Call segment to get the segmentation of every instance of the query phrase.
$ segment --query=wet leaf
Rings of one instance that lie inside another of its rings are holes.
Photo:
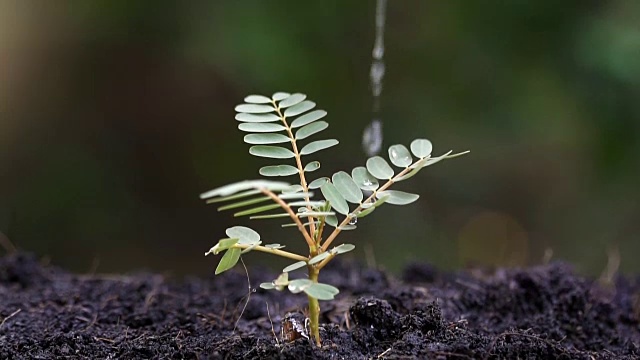
[[[333,183],[327,182],[320,187],[321,191],[326,200],[330,202],[331,206],[338,212],[345,215],[349,212],[349,207],[346,201]]]
[[[301,140],[313,135],[322,131],[328,127],[328,123],[324,121],[317,121],[304,126],[297,130],[294,137],[298,140]]]
[[[244,142],[248,144],[271,144],[291,142],[290,138],[282,134],[274,133],[265,133],[263,134],[249,134],[244,136]]]
[[[410,145],[411,151],[416,157],[423,158],[430,155],[432,151],[432,144],[429,140],[425,139],[415,139]]]
[[[347,173],[343,171],[339,171],[332,176],[332,181],[335,186],[345,200],[352,203],[359,204],[363,199],[363,194],[358,185],[354,181]]]
[[[289,117],[293,117],[303,113],[314,108],[317,105],[312,101],[306,100],[301,102],[286,109],[284,113],[284,116]]]
[[[215,271],[215,276],[234,267],[238,261],[240,257],[241,249],[237,248],[229,248],[225,253],[221,259]]]
[[[419,198],[419,195],[395,190],[387,190],[376,193],[378,197],[387,196],[386,202],[390,204],[399,205],[404,205],[409,204],[415,201]]]
[[[388,152],[390,161],[397,167],[405,168],[412,164],[413,160],[411,154],[405,146],[398,144],[389,147]]]
[[[314,110],[293,120],[290,125],[291,128],[295,128],[300,127],[320,119],[327,115],[327,112],[323,110]]]
[[[313,283],[311,280],[307,279],[295,279],[297,280],[293,280],[289,281],[288,286],[289,291],[295,294],[301,292],[306,288],[312,285]]]
[[[308,264],[304,261],[299,261],[297,262],[292,264],[284,268],[282,271],[285,273],[301,268],[307,265]]]
[[[256,156],[263,157],[281,159],[292,158],[296,155],[290,150],[282,147],[266,145],[255,145],[249,148],[249,153]]]
[[[279,124],[267,123],[256,123],[247,122],[238,124],[238,129],[246,132],[263,133],[278,132],[287,129],[285,127]]]
[[[301,102],[306,99],[306,95],[304,94],[299,93],[295,93],[284,99],[278,103],[278,108],[282,109],[295,105]]]
[[[377,178],[387,180],[392,178],[394,174],[394,171],[382,157],[378,156],[375,156],[368,159],[366,163],[366,167],[370,174],[371,174]]]
[[[255,113],[253,114],[262,113],[267,113],[275,111],[274,107],[270,105],[250,104],[240,104],[235,107],[235,111],[241,113]]]
[[[259,171],[260,175],[267,176],[288,176],[298,174],[298,170],[296,167],[289,165],[273,165],[271,166],[266,166],[262,167]]]
[[[320,162],[318,161],[313,161],[305,165],[304,170],[306,172],[311,172],[316,170],[320,168]]]
[[[338,140],[334,139],[328,139],[326,140],[320,140],[314,141],[306,145],[301,149],[300,154],[302,155],[306,155],[322,150],[329,148],[338,144]]]
[[[379,183],[377,179],[364,167],[357,167],[352,170],[352,178],[356,183],[362,190],[373,191],[379,187]]]

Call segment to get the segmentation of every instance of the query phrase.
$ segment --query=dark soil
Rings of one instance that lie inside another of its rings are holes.
[[[51,266],[43,266],[32,256],[19,254],[0,258],[0,359],[306,359],[640,359],[640,285],[638,280],[618,278],[614,286],[607,288],[575,274],[566,264],[554,264],[526,269],[441,273],[426,265],[414,264],[406,269],[400,281],[378,270],[368,269],[349,263],[332,263],[321,275],[321,280],[338,286],[342,290],[335,301],[323,302],[323,348],[314,348],[303,337],[292,343],[278,345],[274,334],[279,332],[281,319],[287,311],[303,309],[305,297],[256,288],[247,303],[248,288],[246,275],[241,267],[222,276],[173,280],[158,274],[142,273],[123,276],[75,275]],[[275,275],[264,269],[251,268],[251,286],[274,279]],[[245,303],[246,307],[234,333],[234,326]]]

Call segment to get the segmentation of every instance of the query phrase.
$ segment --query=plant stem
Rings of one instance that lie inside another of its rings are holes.
[[[260,251],[262,252],[269,253],[294,260],[301,261],[307,261],[310,259],[301,255],[285,251],[278,249],[271,248],[259,245],[254,247],[249,244],[237,244],[232,247],[243,249],[246,249],[252,247],[252,250]]]
[[[310,332],[311,337],[315,340],[317,346],[321,348],[321,341],[319,333],[319,321],[320,307],[318,299],[310,296],[308,296],[309,308]],[[308,266],[309,275],[309,279],[313,281],[314,283],[318,283],[319,268],[318,270],[312,265]]]
[[[292,211],[290,206],[283,200],[270,190],[261,187],[260,191],[264,194],[268,196],[282,208],[288,213],[291,218],[296,224],[299,230],[302,234],[307,242],[307,243],[311,251],[318,251],[314,241],[296,214]]]

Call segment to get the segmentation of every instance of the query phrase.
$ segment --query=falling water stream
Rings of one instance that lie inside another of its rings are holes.
[[[364,130],[362,140],[363,149],[367,156],[372,156],[378,154],[381,148],[383,136],[382,129],[382,121],[380,113],[380,97],[383,87],[383,80],[385,72],[384,53],[384,35],[386,11],[386,0],[377,0],[376,4],[375,25],[375,38],[372,53],[372,61],[370,71],[370,84],[372,95],[372,120]]]

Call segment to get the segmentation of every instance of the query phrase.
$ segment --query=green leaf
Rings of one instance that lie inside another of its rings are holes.
[[[309,197],[309,198],[313,197],[314,193],[312,192],[299,192],[295,193],[284,193],[277,196],[281,199],[296,199]]]
[[[316,105],[315,103],[311,101],[306,100],[301,102],[286,109],[283,116],[290,117],[296,116],[314,108]]]
[[[294,137],[298,140],[301,140],[306,138],[319,132],[320,132],[328,127],[328,123],[324,121],[317,121],[304,126],[297,130]]]
[[[289,291],[293,293],[298,293],[302,291],[306,288],[312,285],[313,283],[311,280],[307,279],[295,279],[297,280],[293,280],[289,281],[288,286]]]
[[[239,212],[233,214],[234,217],[238,217],[243,216],[250,215],[278,208],[281,206],[278,204],[269,204],[271,205],[267,205],[250,209]]]
[[[308,212],[303,212],[298,214],[298,217],[310,217],[310,216],[314,217],[318,217],[335,215],[335,213],[333,212],[312,211],[311,211],[306,211]]]
[[[273,112],[276,110],[273,106],[269,105],[247,104],[240,104],[235,107],[235,111],[241,113],[255,113],[253,114],[262,113],[266,113]]]
[[[280,249],[285,248],[285,245],[280,245],[282,244],[273,243],[275,244],[269,244],[263,245],[266,247],[272,249]]]
[[[432,144],[429,140],[425,139],[415,139],[410,145],[411,151],[416,157],[423,158],[430,155],[432,151]]]
[[[385,191],[380,191],[377,193],[377,197],[388,196],[386,200],[387,203],[397,205],[404,205],[409,204],[415,201],[419,198],[419,195],[400,191],[394,190],[387,190]]]
[[[438,157],[433,158],[429,158],[422,167],[424,167],[429,166],[448,158],[452,151],[450,151]]]
[[[413,165],[409,166],[413,169],[411,171],[402,176],[398,177],[393,181],[397,182],[402,181],[412,177],[418,173],[425,165],[429,158],[430,157],[426,157],[426,158],[421,159],[416,162]]]
[[[234,246],[234,245],[238,243],[239,239],[237,238],[225,238],[227,239],[222,239],[218,241],[218,242],[215,246],[211,248],[209,252],[205,253],[205,256],[211,253],[215,255]]]
[[[235,119],[239,121],[255,123],[259,123],[272,122],[280,120],[281,119],[277,115],[270,113],[260,114],[238,113],[235,115]]]
[[[238,238],[239,240],[238,244],[252,244],[256,242],[260,241],[260,235],[254,230],[250,228],[242,226],[236,226],[229,228],[227,228],[225,232],[229,238]]]
[[[271,289],[275,289],[275,284],[274,286],[273,282],[264,282],[259,285],[260,287],[261,288],[269,290]]]
[[[325,216],[325,223],[333,227],[337,227],[338,225],[338,221],[336,216],[335,215]]]
[[[313,161],[305,165],[304,170],[306,172],[311,172],[319,169],[320,167],[320,162],[318,161]]]
[[[255,145],[249,148],[249,153],[256,156],[263,157],[281,159],[292,158],[296,155],[290,150],[282,147],[265,145]]]
[[[349,252],[355,249],[355,245],[351,244],[342,244],[338,246],[333,248],[331,251],[333,253],[337,254],[341,254]]]
[[[227,250],[221,259],[215,271],[215,276],[234,267],[238,261],[241,253],[241,249],[237,248],[231,248]]]
[[[307,262],[303,261],[299,261],[297,262],[292,264],[286,267],[281,271],[285,273],[286,273],[303,267],[307,265]]]
[[[312,181],[312,182],[308,184],[308,188],[311,189],[315,189],[319,188],[325,183],[329,181],[329,178],[327,177],[322,177]]]
[[[273,282],[276,287],[281,286],[286,286],[289,282],[288,273],[286,272],[284,272],[280,274]]]
[[[322,140],[314,141],[306,145],[301,149],[300,154],[302,155],[306,155],[325,149],[329,148],[338,144],[338,140],[334,139],[328,139],[326,140]]]
[[[286,92],[277,92],[272,95],[272,99],[275,101],[280,101],[290,96],[290,94]]]
[[[390,161],[397,167],[405,168],[412,164],[413,160],[411,154],[408,149],[404,146],[399,144],[389,146],[388,151]]]
[[[287,204],[290,206],[303,206],[320,207],[325,205],[327,203],[324,201],[297,201],[295,202],[291,202]]]
[[[261,215],[252,216],[249,218],[253,220],[256,219],[269,219],[278,218],[287,217],[291,216],[287,213],[279,213],[275,214]]]
[[[281,110],[282,109],[295,105],[301,102],[306,99],[306,95],[299,93],[295,93],[286,98],[279,102],[278,106]]]
[[[290,126],[291,128],[295,128],[300,127],[320,119],[326,116],[327,112],[323,110],[315,110],[313,111],[308,113],[297,118],[291,122]]]
[[[370,174],[371,174],[377,178],[387,180],[392,178],[394,174],[394,171],[382,157],[378,156],[373,157],[368,159],[366,163],[366,167]]]
[[[343,171],[339,171],[332,176],[332,181],[333,183],[344,199],[352,203],[359,204],[363,199],[363,194],[358,185],[354,181],[347,173]]]
[[[289,193],[294,193],[299,192],[303,190],[303,188],[302,186],[298,184],[294,184],[282,190],[283,195],[284,194]]]
[[[339,293],[339,289],[333,286],[327,284],[317,283],[311,283],[311,285],[303,287],[302,290],[309,296],[316,299],[321,300],[331,300]]]
[[[290,138],[282,134],[274,133],[266,133],[262,134],[249,134],[244,136],[244,142],[250,144],[272,144],[290,142]]]
[[[368,215],[374,211],[376,207],[375,206],[371,206],[361,211],[357,214],[357,218],[362,218]]]
[[[362,190],[373,191],[379,187],[379,183],[377,179],[364,167],[357,167],[352,170],[352,177],[355,182]]]
[[[242,254],[248,253],[249,252],[253,250],[263,242],[259,241],[252,244],[248,247],[242,250],[241,253]]]
[[[320,187],[321,191],[326,200],[330,202],[332,207],[338,212],[345,215],[349,212],[349,207],[346,201],[338,190],[333,183],[327,182]]]
[[[266,123],[255,123],[245,122],[247,123],[242,123],[238,125],[238,129],[242,131],[248,132],[265,133],[281,131],[287,129],[283,126],[278,124]]]
[[[328,252],[324,252],[322,253],[317,255],[310,259],[308,263],[311,265],[318,263],[331,255],[332,254]]]
[[[271,103],[271,99],[265,96],[261,95],[250,95],[246,97],[245,96],[244,101],[247,103],[260,104],[264,104]]]
[[[289,165],[273,165],[271,166],[266,166],[262,167],[259,171],[260,175],[267,176],[288,176],[299,173],[296,167]]]
[[[346,231],[350,230],[354,230],[358,227],[356,225],[350,224],[346,224],[338,227],[340,228],[338,229]]]
[[[243,201],[238,202],[219,207],[217,211],[222,211],[241,207],[258,203],[266,201],[270,199],[268,196],[263,196],[265,197],[260,197]]]
[[[264,188],[273,191],[279,191],[291,185],[285,182],[265,180],[245,180],[242,181],[222,186],[201,194],[199,198],[205,199],[218,196],[225,197],[232,195],[238,192],[253,189],[259,189]],[[266,148],[270,146],[262,146]]]
[[[215,198],[208,199],[206,202],[207,204],[216,203],[242,198],[261,193],[260,190],[248,190],[250,191],[243,192],[228,196]]]

